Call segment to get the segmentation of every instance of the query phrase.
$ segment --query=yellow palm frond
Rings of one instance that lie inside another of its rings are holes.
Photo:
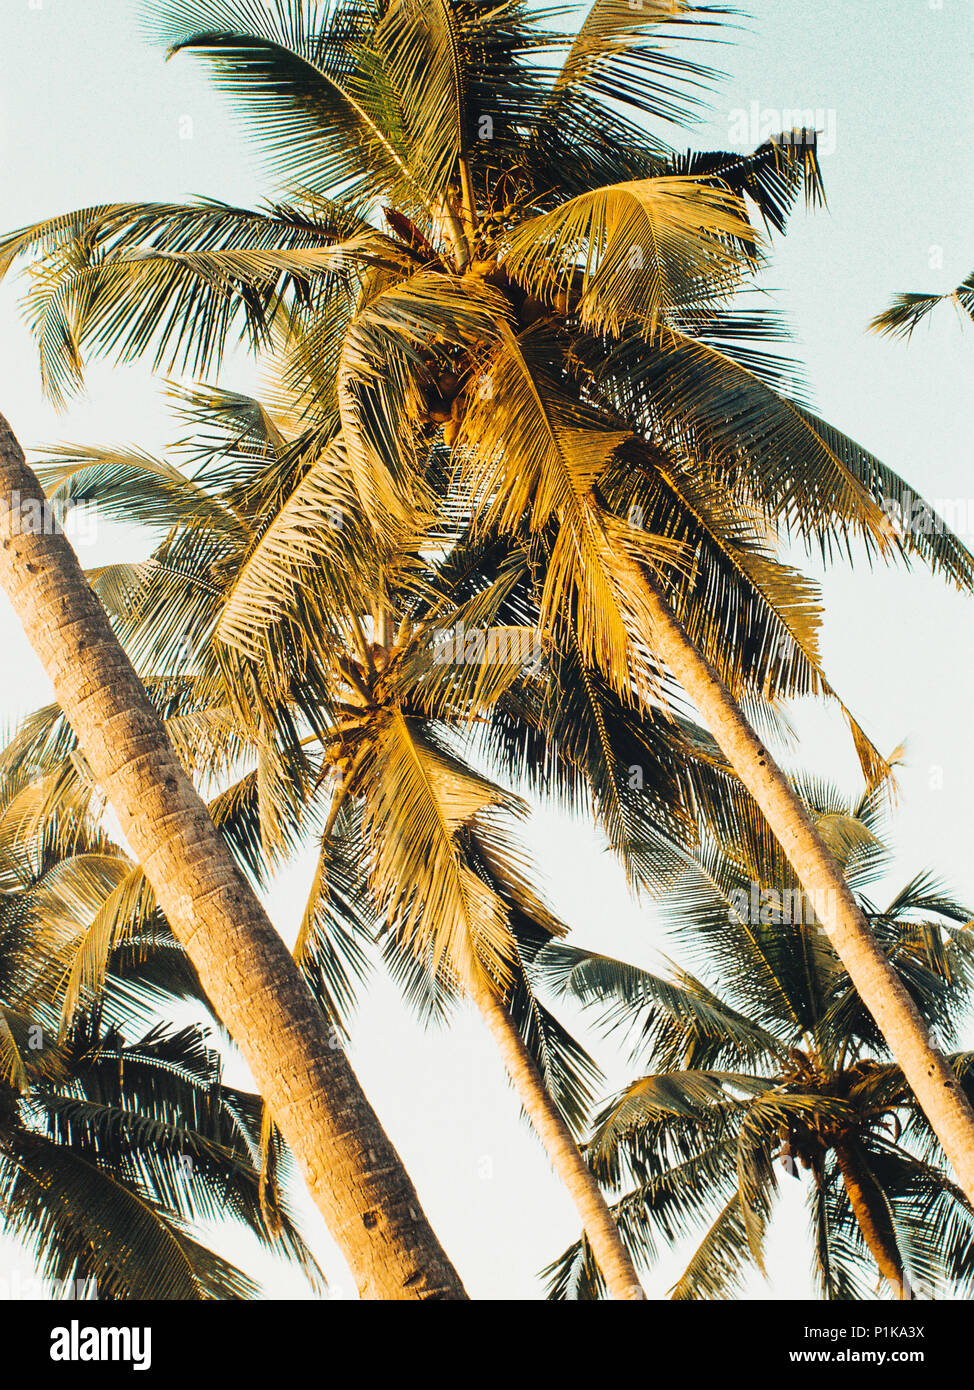
[[[503,903],[465,863],[456,835],[488,806],[516,804],[509,794],[431,745],[416,724],[396,712],[388,718],[376,744],[372,776],[365,783],[365,826],[372,853],[373,890],[380,912],[390,928],[409,944],[416,955],[462,986],[481,968],[499,982],[509,985],[515,946]]]
[[[574,198],[554,210],[522,223],[510,232],[503,246],[503,263],[509,275],[545,303],[574,316],[587,328],[616,335],[635,321],[646,337],[653,335],[669,310],[728,296],[752,266],[759,239],[747,218],[742,198],[728,190],[708,186],[703,180],[685,176],[663,176],[602,187]]]

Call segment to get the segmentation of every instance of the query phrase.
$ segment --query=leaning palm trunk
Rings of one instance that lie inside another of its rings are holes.
[[[744,786],[753,797],[783,849],[859,995],[874,1018],[936,1134],[968,1199],[974,1202],[974,1113],[953,1070],[934,1046],[913,1001],[878,946],[838,867],[784,774],[758,738],[717,673],[696,648],[654,584],[643,575],[639,581],[648,622],[651,645],[682,686]]]
[[[17,515],[50,516],[42,492],[6,422],[0,416],[0,497],[6,505],[0,506],[0,581],[53,683],[55,695],[77,734],[79,744],[178,939],[183,943],[216,1010],[241,1050],[330,1230],[347,1261],[361,1297],[388,1300],[465,1299],[464,1289],[422,1211],[415,1190],[341,1050],[331,1046],[327,1024],[297,967],[241,873],[169,743],[163,727],[65,538],[44,524],[22,533]]]
[[[884,1196],[867,1170],[855,1144],[839,1142],[832,1146],[851,1208],[863,1237],[883,1277],[900,1300],[908,1300],[911,1296],[905,1277],[892,1223]]]
[[[574,1203],[591,1250],[601,1269],[610,1295],[616,1300],[640,1300],[645,1298],[636,1269],[621,1239],[613,1217],[595,1177],[583,1158],[568,1126],[551,1097],[533,1060],[500,998],[481,973],[468,983],[468,993],[477,1006],[497,1046],[523,1107],[555,1170]]]

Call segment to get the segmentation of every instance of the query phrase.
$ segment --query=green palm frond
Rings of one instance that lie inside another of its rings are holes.
[[[349,813],[332,833],[322,838],[311,890],[305,907],[294,952],[319,1004],[338,1027],[345,1032],[356,997],[356,986],[369,976],[371,964],[365,943],[375,940],[378,930],[369,888],[365,849],[361,839],[361,817]]]
[[[251,1280],[238,1269],[192,1240],[176,1222],[158,1213],[152,1205],[85,1158],[42,1137],[25,1132],[16,1148],[5,1150],[0,1160],[0,1205],[6,1230],[32,1248],[42,1277],[60,1281],[95,1281],[102,1299],[148,1299],[253,1298],[259,1292]]]
[[[172,53],[188,51],[202,58],[213,68],[217,87],[228,94],[263,143],[273,170],[294,184],[321,189],[341,187],[353,198],[362,199],[392,192],[416,211],[427,211],[431,190],[422,184],[412,161],[402,97],[380,51],[372,12],[342,6],[332,18],[315,3],[310,11],[292,1],[272,7],[204,1],[189,7],[163,0],[154,6],[158,14],[158,32]],[[386,37],[396,30],[391,21]]]
[[[683,0],[648,0],[636,9],[625,0],[595,0],[581,25],[555,82],[549,120],[559,118],[560,96],[585,92],[629,106],[641,115],[682,122],[693,118],[704,99],[698,94],[718,74],[678,53],[677,40],[707,35],[699,30],[718,26],[726,10],[693,4]]]
[[[674,1163],[669,1169],[649,1177],[611,1206],[612,1215],[629,1250],[641,1265],[649,1269],[656,1256],[660,1237],[669,1245],[676,1241],[685,1229],[712,1215],[714,1207],[727,1201],[733,1178],[728,1175],[727,1159],[733,1148],[728,1142],[709,1143],[703,1138],[699,1151]],[[598,1299],[604,1292],[604,1282],[584,1238],[566,1251],[560,1260],[541,1273],[548,1281],[548,1298],[555,1300]],[[710,1267],[703,1256],[699,1262],[712,1278],[728,1280],[719,1287],[734,1286],[729,1260],[719,1271]],[[712,1297],[701,1287],[700,1292],[686,1296]],[[736,1201],[736,1193],[729,1200]]]
[[[909,339],[914,331],[940,304],[952,303],[959,314],[974,320],[974,272],[955,288],[944,294],[930,294],[904,293],[896,296],[888,308],[872,320],[869,326],[871,330],[883,335]]]
[[[434,208],[446,206],[451,180],[457,180],[458,165],[469,139],[469,117],[466,98],[464,65],[457,18],[448,0],[393,0],[377,25],[372,42],[387,71],[389,82],[398,99],[402,136],[408,147],[410,169]]]
[[[321,221],[281,205],[255,212],[209,200],[193,204],[122,204],[90,209],[15,232],[0,242],[0,272],[30,251],[41,251],[25,308],[40,345],[44,386],[57,403],[83,384],[85,350],[109,354],[124,362],[151,351],[157,368],[165,362],[201,376],[219,361],[233,331],[237,330],[254,344],[269,344],[272,322],[294,295],[304,294],[308,267],[296,267],[296,273],[266,265],[261,280],[213,261],[211,257],[320,250],[329,254],[336,241],[363,233],[363,222],[346,209],[328,210]]]
[[[825,205],[825,193],[814,145],[787,144],[771,141],[748,153],[717,151],[690,151],[673,159],[670,166],[672,174],[709,179],[719,186],[726,186],[754,202],[767,226],[780,233],[784,232],[788,217],[802,192],[808,205]]]
[[[623,341],[609,354],[599,380],[621,415],[650,435],[687,442],[721,468],[727,480],[746,488],[773,521],[828,555],[847,552],[856,538],[872,556],[918,560],[959,587],[968,588],[974,576],[970,554],[941,518],[900,478],[872,454],[725,352],[669,325],[661,329],[657,353],[647,354],[637,336]],[[898,527],[894,523],[899,516],[908,520]]]
[[[45,451],[43,464],[36,470],[49,498],[55,503],[71,503],[80,497],[94,504],[104,516],[164,530],[191,521],[201,529],[209,529],[234,541],[247,531],[240,517],[224,506],[211,493],[197,485],[172,464],[137,452],[76,447]]]
[[[755,1064],[787,1056],[787,1048],[775,1034],[737,1010],[732,1009],[687,972],[677,971],[675,980],[668,980],[626,963],[556,942],[546,947],[537,964],[547,987],[557,994],[567,994],[587,1005],[603,1005],[602,1026],[608,1029],[624,1028],[635,1034],[632,1057],[649,1056],[670,1067],[691,1056],[696,1064],[707,1066]]]
[[[862,1244],[858,1229],[849,1229],[846,1209],[840,1198],[838,1184],[818,1176],[808,1189],[808,1197],[814,1278],[824,1298],[830,1301],[865,1301],[871,1296],[876,1278],[870,1278],[864,1266]]]
[[[670,1291],[670,1296],[675,1302],[696,1299],[722,1299],[739,1289],[743,1272],[744,1261],[750,1252],[747,1232],[739,1195],[735,1193],[728,1201],[707,1231],[679,1279]]]

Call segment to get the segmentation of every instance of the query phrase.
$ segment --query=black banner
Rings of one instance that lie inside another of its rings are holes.
[[[0,1336],[5,1347],[17,1346],[18,1361],[38,1369],[55,1384],[82,1376],[187,1379],[205,1375],[245,1375],[244,1385],[266,1372],[290,1382],[306,1376],[308,1357],[328,1379],[351,1356],[374,1378],[386,1362],[400,1373],[407,1348],[413,1348],[415,1362],[437,1359],[457,1334],[483,1338],[486,1356],[493,1339],[508,1347],[503,1359],[512,1370],[520,1352],[511,1359],[512,1333],[529,1366],[553,1354],[627,1360],[645,1359],[648,1380],[656,1358],[676,1359],[696,1381],[701,1372],[784,1375],[802,1367],[826,1379],[838,1368],[872,1368],[909,1374],[948,1369],[971,1323],[966,1302],[851,1303],[789,1302],[574,1304],[507,1303],[499,1320],[497,1302],[478,1314],[476,1303],[456,1306],[437,1315],[397,1305],[325,1301],[203,1304],[0,1301]],[[468,1321],[489,1319],[475,1329]]]

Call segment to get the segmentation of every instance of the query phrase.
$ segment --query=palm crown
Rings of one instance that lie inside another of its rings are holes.
[[[731,844],[704,842],[692,867],[663,903],[664,918],[696,971],[678,970],[667,978],[560,944],[545,948],[539,972],[555,990],[593,1004],[613,1000],[602,1016],[607,1027],[628,1030],[644,1074],[604,1106],[597,1119],[588,1157],[604,1182],[621,1194],[613,1209],[622,1235],[645,1263],[652,1258],[656,1239],[696,1229],[703,1237],[669,1295],[675,1299],[725,1298],[736,1289],[749,1266],[763,1269],[764,1244],[778,1186],[776,1165],[797,1178],[805,1169],[814,1279],[827,1299],[867,1298],[878,1272],[897,1296],[969,1296],[972,1277],[972,1207],[949,1177],[942,1150],[786,863],[772,845],[740,836]],[[929,1027],[947,1048],[956,1047],[974,984],[970,912],[928,873],[916,874],[883,908],[866,891],[889,870],[889,852],[880,837],[888,807],[884,786],[874,786],[856,802],[813,778],[797,784],[844,869],[875,932]],[[602,1285],[581,1242],[550,1269],[552,1297],[597,1297]],[[951,1056],[969,1094],[974,1090],[970,1052]]]
[[[235,326],[258,348],[284,345],[286,386],[304,408],[304,424],[265,487],[245,586],[228,605],[217,636],[236,641],[293,596],[311,564],[351,568],[359,554],[349,519],[382,551],[417,545],[431,525],[459,524],[496,546],[494,561],[538,573],[538,621],[548,637],[600,671],[626,701],[664,696],[643,642],[639,568],[656,575],[687,633],[736,695],[772,700],[798,693],[832,694],[818,654],[816,586],[773,558],[773,536],[784,527],[830,551],[857,536],[874,552],[914,554],[964,587],[972,580],[971,558],[945,527],[898,534],[888,512],[907,487],[872,456],[813,416],[794,394],[795,370],[761,345],[782,331],[776,317],[732,303],[760,253],[747,202],[779,229],[800,190],[820,191],[813,151],[771,143],[749,156],[675,154],[629,119],[684,116],[708,74],[678,49],[718,15],[684,3],[596,4],[573,42],[545,27],[546,14],[523,7],[410,2],[320,10],[282,1],[275,4],[159,5],[166,40],[207,60],[268,148],[275,171],[293,185],[289,201],[255,213],[214,203],[89,208],[9,236],[0,246],[0,268],[39,250],[29,302],[46,383],[56,397],[81,380],[85,350],[143,354],[200,373],[217,364]],[[868,775],[878,771],[877,753],[847,710]],[[272,508],[291,503],[260,545]],[[623,117],[605,103],[609,91],[629,109]],[[334,602],[355,607],[348,583]],[[210,509],[212,526],[233,525]]]
[[[73,450],[44,470],[56,506],[81,489],[107,512],[170,528],[148,562],[103,567],[91,575],[184,762],[208,793],[211,813],[247,872],[258,881],[309,836],[318,842],[320,860],[295,947],[319,1001],[341,1028],[378,931],[390,966],[418,1003],[437,1012],[479,961],[505,992],[553,1093],[573,1122],[580,1118],[590,1064],[534,996],[525,971],[542,943],[566,930],[531,887],[532,870],[518,845],[517,820],[527,808],[510,784],[599,812],[632,880],[658,888],[696,835],[699,817],[719,827],[745,811],[746,801],[710,740],[688,720],[639,717],[570,648],[557,653],[542,646],[525,662],[520,639],[537,631],[537,579],[518,554],[460,533],[421,536],[418,545],[377,551],[346,497],[331,557],[329,532],[302,551],[307,500],[319,486],[313,467],[280,504],[283,468],[299,468],[289,413],[228,392],[193,393],[181,403],[193,416],[197,467],[191,477],[161,460],[115,451]],[[43,819],[100,809],[98,794],[60,710],[52,705],[25,721],[3,756],[10,773],[48,787]],[[75,1008],[82,984],[96,988],[107,965],[107,949],[138,930],[154,906],[140,869],[134,868],[104,914],[103,933],[73,960],[64,1007]],[[263,577],[263,623],[233,618]],[[451,659],[440,660],[446,635]]]

